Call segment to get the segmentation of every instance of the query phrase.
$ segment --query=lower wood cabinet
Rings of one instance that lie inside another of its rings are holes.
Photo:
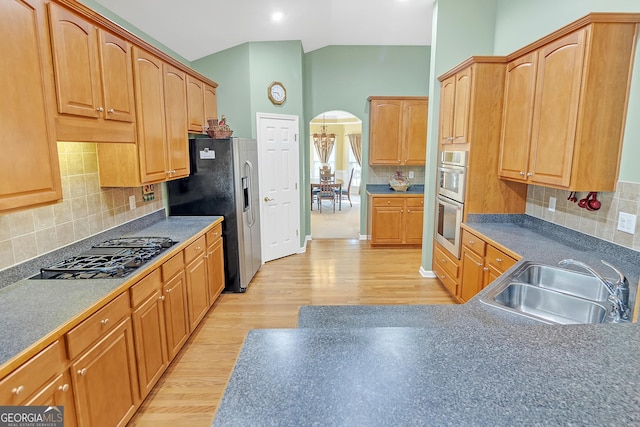
[[[184,267],[184,260],[183,253],[181,252],[164,263],[162,267],[163,289],[165,322],[168,356],[169,361],[173,360],[184,344],[189,336],[190,332],[187,297],[187,288]]]
[[[219,224],[210,231],[206,233],[207,253],[206,257],[207,261],[207,270],[209,289],[209,304],[212,305],[224,289],[225,285],[224,256],[222,233],[222,226]]]
[[[457,259],[444,248],[441,244],[434,240],[432,268],[437,277],[445,286],[451,294],[457,297],[459,294],[459,260]]]
[[[209,309],[208,285],[207,268],[205,256],[206,246],[206,240],[204,235],[186,248],[184,252],[187,265],[185,269],[188,301],[190,330],[193,331]]]
[[[371,246],[421,245],[422,241],[424,206],[424,198],[422,194],[413,195],[370,195],[369,199],[370,213],[370,242]]]

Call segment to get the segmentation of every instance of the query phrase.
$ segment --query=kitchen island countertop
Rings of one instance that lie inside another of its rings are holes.
[[[81,320],[80,316],[90,308],[94,307],[114,292],[119,292],[121,287],[127,282],[133,283],[136,278],[141,278],[176,251],[184,247],[188,240],[224,218],[218,216],[207,217],[169,217],[137,230],[128,232],[124,236],[156,236],[169,237],[178,243],[127,277],[123,278],[68,280],[36,280],[24,279],[0,289],[0,372],[4,371],[3,365],[35,344],[49,336],[59,336],[62,332],[60,328]]]

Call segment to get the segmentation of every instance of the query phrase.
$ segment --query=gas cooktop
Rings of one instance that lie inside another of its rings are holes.
[[[82,254],[66,259],[42,269],[38,275],[31,279],[87,279],[120,278],[126,276],[177,242],[169,238],[161,237],[124,237],[108,240],[98,244]]]

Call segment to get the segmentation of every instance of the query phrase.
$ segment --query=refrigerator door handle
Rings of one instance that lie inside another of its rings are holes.
[[[246,198],[245,202],[245,206],[248,206],[249,212],[250,221],[249,227],[253,226],[256,222],[255,213],[252,202],[253,198],[252,199],[253,185],[252,179],[253,175],[253,164],[249,160],[245,160],[245,170],[246,176],[248,180],[247,187],[248,191],[245,193],[244,197]]]

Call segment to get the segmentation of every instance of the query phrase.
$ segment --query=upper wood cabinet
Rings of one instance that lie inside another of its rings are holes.
[[[164,64],[164,92],[166,123],[167,161],[168,178],[172,179],[187,176],[190,170],[189,159],[187,115],[187,101],[186,82],[188,79],[187,75],[179,69],[168,64]]]
[[[0,213],[31,206],[53,202],[62,199],[62,191],[55,131],[54,116],[52,110],[54,103],[51,56],[44,8],[39,0],[10,0],[0,3],[0,38],[3,42],[0,49],[2,61],[6,66],[0,79],[2,130],[0,134],[0,145],[4,153],[0,158]]]
[[[470,67],[460,71],[441,82],[441,100],[439,128],[439,139],[441,144],[458,143],[469,143],[468,136],[469,119],[471,100],[472,68]]]
[[[428,103],[428,97],[370,97],[370,111],[369,164],[374,165],[424,165],[426,157],[426,146]]]
[[[592,14],[513,55],[508,65],[501,143],[499,174],[506,179],[577,191],[614,191],[617,182],[632,65],[637,35],[638,16]]]
[[[97,27],[92,23],[64,8],[53,3],[49,3],[50,27],[58,109],[59,115],[57,121],[58,139],[63,140],[125,142],[135,142],[134,124],[135,110],[131,55],[131,46],[129,42]],[[86,118],[95,119],[88,122]]]
[[[192,132],[201,133],[203,132],[203,127],[205,123],[204,102],[204,82],[191,76],[187,76],[187,88],[188,110],[188,130]]]
[[[216,87],[215,87],[206,83],[204,85],[204,113],[205,125],[208,119],[212,119],[218,118],[217,107],[217,102]]]

